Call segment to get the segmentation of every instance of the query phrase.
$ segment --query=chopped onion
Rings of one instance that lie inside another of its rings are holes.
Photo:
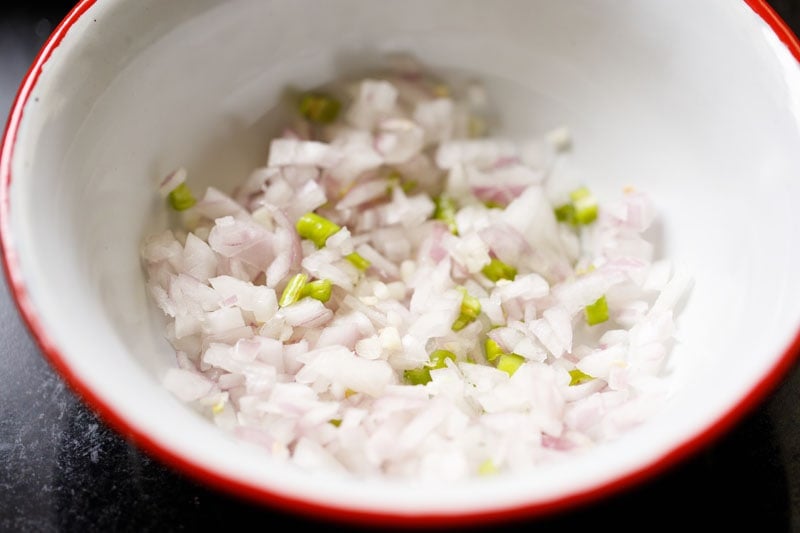
[[[653,262],[654,247],[644,235],[657,214],[646,194],[629,190],[613,203],[581,186],[555,204],[550,199],[555,163],[572,149],[572,135],[563,127],[521,142],[492,137],[477,138],[487,115],[486,93],[473,83],[462,89],[428,76],[419,64],[405,60],[391,74],[335,85],[304,94],[284,135],[270,140],[266,167],[256,168],[231,196],[211,187],[196,204],[182,168],[165,177],[158,190],[182,211],[187,227],[148,236],[140,248],[150,296],[166,317],[165,335],[176,351],[176,365],[164,374],[164,386],[227,432],[265,447],[268,453],[309,470],[329,470],[343,475],[454,480],[528,470],[617,437],[656,414],[669,392],[663,371],[675,338],[675,319],[692,280],[664,259]]]

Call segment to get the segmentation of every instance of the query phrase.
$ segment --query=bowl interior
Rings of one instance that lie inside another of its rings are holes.
[[[475,513],[551,503],[590,492],[645,469],[719,421],[777,365],[796,336],[800,310],[795,200],[800,194],[800,74],[796,60],[743,1],[616,2],[523,0],[370,2],[365,0],[313,1],[109,0],[92,5],[73,25],[50,57],[26,102],[11,161],[10,216],[6,243],[35,313],[42,338],[94,397],[124,420],[125,426],[191,470],[251,493],[360,512],[405,515]],[[695,282],[678,322],[678,342],[670,362],[675,393],[668,409],[643,427],[577,458],[544,467],[537,476],[505,476],[441,488],[436,482],[356,481],[333,475],[307,473],[271,459],[265,451],[236,441],[184,407],[160,386],[159,377],[175,360],[145,291],[138,253],[141,238],[169,222],[156,188],[161,177],[177,166],[186,166],[194,183],[230,190],[266,160],[268,140],[283,117],[278,106],[286,86],[305,88],[379,67],[390,52],[411,52],[432,70],[459,80],[470,76],[485,82],[504,135],[536,135],[565,124],[574,135],[574,151],[557,176],[566,186],[587,182],[603,201],[630,184],[650,194],[658,208],[657,254],[675,260]]]

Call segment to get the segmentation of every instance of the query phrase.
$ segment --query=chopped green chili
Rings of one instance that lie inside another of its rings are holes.
[[[305,239],[311,240],[319,248],[323,247],[328,238],[338,232],[342,228],[333,222],[313,212],[309,212],[301,216],[296,223],[296,228],[300,236]]]
[[[481,312],[481,305],[479,299],[472,296],[462,287],[459,287],[459,291],[463,294],[460,309],[460,313],[458,317],[454,322],[452,326],[452,331],[459,331],[475,320]]]
[[[489,280],[496,282],[501,279],[514,280],[516,276],[517,272],[516,268],[503,262],[496,258],[492,258],[489,264],[483,267],[482,272]]]
[[[370,267],[371,262],[363,257],[359,254],[355,252],[351,253],[344,257],[359,270],[364,271]]]
[[[595,378],[587,374],[576,368],[568,372],[571,378],[569,386],[574,386],[582,384]]]
[[[605,296],[601,296],[595,303],[585,306],[587,324],[591,326],[607,321],[609,318],[609,313],[607,301]]]
[[[404,377],[406,381],[413,385],[423,385],[431,381],[430,370],[445,368],[447,359],[456,360],[455,354],[447,350],[436,350],[430,354],[428,362],[422,367],[404,371]]]
[[[509,354],[501,354],[498,360],[497,368],[507,373],[512,376],[525,361],[525,358],[517,354],[511,353]]]
[[[308,279],[307,275],[302,273],[298,273],[291,278],[282,293],[279,302],[280,307],[285,307],[296,302],[301,298],[301,294],[305,286]]]
[[[485,349],[486,357],[489,362],[493,361],[503,354],[502,349],[498,343],[492,339],[487,337],[484,345]]]
[[[450,198],[444,195],[435,198],[435,209],[433,215],[434,219],[443,221],[447,226],[449,230],[452,234],[457,235],[458,233],[457,225],[455,220],[456,208],[455,202]]]
[[[595,221],[598,215],[598,203],[587,187],[580,187],[570,193],[570,203],[564,204],[555,208],[554,212],[557,220],[574,225],[588,225]]]
[[[196,204],[196,200],[185,181],[170,192],[168,196],[168,200],[172,208],[178,211],[183,211],[190,208]]]
[[[574,210],[574,217],[577,224],[587,225],[596,220],[598,213],[598,203],[587,187],[582,187],[570,193],[570,197]]]
[[[321,280],[316,280],[308,283],[301,288],[298,299],[308,296],[324,303],[330,300],[332,288],[332,282],[326,278]]]
[[[326,95],[318,94],[306,94],[301,99],[299,105],[300,114],[305,118],[313,122],[324,124],[332,123],[337,117],[341,108],[341,102],[336,99]]]

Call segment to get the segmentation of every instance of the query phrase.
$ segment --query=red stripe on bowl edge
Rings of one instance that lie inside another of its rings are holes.
[[[734,406],[713,424],[645,467],[602,485],[548,501],[502,509],[454,514],[404,514],[391,511],[367,511],[330,506],[287,496],[226,477],[205,465],[196,463],[157,441],[111,408],[72,371],[53,342],[49,339],[29,297],[18,262],[10,229],[10,207],[11,161],[23,111],[45,64],[71,27],[95,4],[97,0],[81,0],[55,29],[38,54],[21,85],[11,109],[0,149],[0,244],[6,278],[20,314],[38,345],[49,361],[76,393],[117,432],[165,464],[207,485],[264,505],[306,516],[310,512],[319,518],[364,525],[405,526],[455,526],[487,524],[551,514],[602,499],[646,481],[711,444],[760,404],[778,385],[794,364],[800,350],[800,330],[771,370]],[[747,5],[768,24],[800,62],[800,41],[765,0],[744,0]]]

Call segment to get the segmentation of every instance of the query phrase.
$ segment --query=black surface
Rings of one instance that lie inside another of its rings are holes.
[[[262,530],[310,525],[345,531],[346,526],[319,522],[256,506],[200,485],[152,459],[114,433],[76,398],[43,358],[21,322],[3,281],[0,285],[0,501],[0,531],[165,531],[239,527]],[[796,400],[800,391],[800,367],[795,367],[777,391],[762,405],[712,446],[658,477],[603,502],[549,518],[492,526],[493,531],[533,530],[542,531],[570,531],[578,527],[614,531],[641,531],[709,525],[717,532],[757,521],[759,531],[800,531],[800,412]],[[72,2],[0,3],[0,113],[9,108],[18,85],[41,44]],[[773,0],[773,6],[794,29],[800,33],[800,0]]]

